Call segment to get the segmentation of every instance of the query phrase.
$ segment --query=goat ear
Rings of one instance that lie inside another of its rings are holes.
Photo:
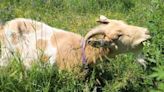
[[[88,42],[87,43],[92,46],[98,48],[102,47],[105,48],[109,48],[115,46],[115,43],[113,41],[109,41],[102,39],[98,40],[88,40]]]
[[[94,47],[98,47],[96,48],[101,47],[105,47],[107,42],[105,40],[101,39],[99,40],[88,40],[87,43],[88,44]]]
[[[115,42],[114,41],[120,38],[120,36],[124,35],[120,32],[122,31],[117,31],[119,32],[110,33],[106,34],[105,38],[100,39],[96,39],[95,41],[95,39],[91,39],[87,41],[87,45],[88,44],[94,47],[104,47],[102,48],[106,47],[109,47],[113,45],[111,44]]]
[[[97,21],[98,22],[102,24],[108,24],[109,23],[109,19],[106,17],[102,15],[101,15]]]

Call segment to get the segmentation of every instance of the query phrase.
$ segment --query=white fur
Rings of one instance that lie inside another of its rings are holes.
[[[6,66],[8,63],[9,59],[12,55],[12,52],[15,52],[17,47],[18,48],[23,52],[20,53],[20,57],[23,62],[23,64],[27,67],[25,68],[30,68],[33,60],[37,60],[40,54],[41,55],[43,53],[47,56],[49,57],[49,62],[52,66],[55,62],[56,58],[57,48],[54,48],[51,43],[51,41],[50,39],[53,34],[53,33],[62,31],[64,32],[63,30],[55,28],[53,28],[43,23],[35,21],[28,19],[18,18],[20,19],[17,19],[10,21],[6,24],[4,29],[5,43],[2,44],[2,55],[0,61],[0,66]],[[21,21],[30,22],[34,23],[30,25],[32,25],[41,26],[34,32],[28,33],[23,33],[19,40],[18,44],[14,45],[13,43],[12,45],[12,39],[11,37],[13,33],[20,34],[16,32],[19,30],[14,30],[11,26],[16,20],[16,22]],[[36,41],[40,39],[45,40],[46,40],[48,44],[47,48],[43,51],[44,52],[38,50],[37,47]]]

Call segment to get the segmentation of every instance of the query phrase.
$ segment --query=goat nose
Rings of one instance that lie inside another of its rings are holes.
[[[145,33],[145,34],[148,40],[149,39],[151,38],[151,34],[147,29]]]

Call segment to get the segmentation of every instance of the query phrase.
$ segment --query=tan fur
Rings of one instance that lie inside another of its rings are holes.
[[[13,33],[12,36],[12,43],[16,45],[18,42],[18,38],[17,34]]]
[[[143,42],[151,38],[150,34],[147,28],[141,27],[130,25],[120,20],[115,20],[109,19],[104,16],[100,16],[100,19],[96,22],[98,22],[101,24],[93,29],[88,33],[87,34],[85,38],[91,42],[89,43],[96,43],[96,41],[91,39],[96,38],[94,37],[98,35],[102,35],[105,37],[100,39],[103,39],[103,41],[100,40],[100,43],[103,42],[106,42],[100,45],[100,47],[108,47],[110,49],[108,53],[109,57],[113,57],[117,55],[122,53],[131,52],[135,54],[137,54],[141,52],[143,47],[142,41]],[[145,60],[138,59],[139,61],[137,62],[142,62]],[[141,64],[145,67],[145,65],[146,64],[142,63]],[[99,41],[98,38],[97,41]]]
[[[108,20],[109,23],[107,24],[101,24],[95,28],[91,30],[93,31],[92,32],[96,31],[97,30],[103,31],[105,36],[105,40],[110,42],[114,44],[113,47],[110,47],[111,51],[110,54],[112,55],[116,55],[120,53],[128,52],[132,52],[138,50],[140,50],[142,47],[141,41],[142,42],[150,38],[149,32],[146,28],[134,26],[133,25],[129,25],[122,21],[118,20],[116,20],[106,19],[105,21],[107,21]],[[101,19],[100,20],[101,23],[101,20],[104,21],[104,20]]]
[[[50,58],[46,55],[42,55],[40,58],[40,59],[43,63],[47,63],[47,62],[49,59]]]
[[[42,31],[50,35],[46,38],[48,39],[40,38],[33,42],[34,45],[36,41],[36,48],[45,51],[49,48],[49,45],[52,45],[53,50],[56,51],[55,49],[57,49],[57,53],[54,53],[55,60],[57,65],[60,69],[64,69],[68,70],[79,71],[79,66],[83,65],[82,64],[82,55],[81,44],[84,39],[81,35],[75,34],[75,33],[52,28],[49,26],[43,24],[45,23],[38,22],[33,20],[21,19],[16,19],[6,23],[4,27],[6,29],[13,29],[11,30],[5,30],[7,31],[11,31],[17,34],[12,36],[12,40],[13,44],[17,44],[20,43],[17,39],[25,35],[27,36],[26,39],[29,37],[30,33],[39,32],[37,31]],[[85,54],[87,59],[87,63],[89,64],[93,64],[105,56],[113,57],[118,54],[127,52],[131,52],[135,53],[143,47],[141,43],[149,38],[144,34],[148,34],[147,29],[145,28],[129,25],[121,21],[117,20],[115,20],[105,19],[105,22],[102,22],[100,25],[94,28],[90,31],[94,32],[94,30],[100,30],[104,32],[103,36],[99,36],[108,43],[106,47],[100,46],[102,47],[98,47],[98,48],[86,43]],[[46,61],[50,58],[52,57],[47,55],[49,55],[50,54],[46,54],[44,52],[40,60]],[[16,48],[20,53],[24,51],[19,50],[21,49],[20,48]],[[48,53],[52,52],[50,48]],[[31,56],[33,56],[33,52],[31,52]],[[52,30],[52,33],[47,33]],[[32,62],[29,59],[27,61]],[[101,35],[103,34],[99,34],[97,35]],[[27,42],[30,41],[29,39]],[[44,25],[44,27],[41,26]],[[4,37],[3,34],[2,37]],[[91,39],[86,39],[89,40]],[[29,65],[31,64],[30,62]]]
[[[47,47],[47,41],[42,39],[38,39],[36,43],[37,50],[38,49],[44,51]]]
[[[74,67],[80,63],[81,59],[80,56],[81,58],[81,51],[80,47],[81,49],[80,45],[82,37],[79,35],[75,34],[71,32],[56,32],[56,34],[55,32],[51,38],[51,41],[54,47],[57,47],[58,52],[57,53],[57,57],[56,62],[60,69],[69,69],[73,67]]]
[[[61,69],[63,69],[72,70],[72,69],[77,71],[76,69],[77,66],[81,66],[82,64],[82,56],[81,43],[83,38],[79,35],[73,34],[75,33],[67,32],[57,32],[56,34],[55,32],[51,38],[51,42],[52,41],[54,47],[57,47],[58,52],[57,54],[57,58],[56,62],[58,67]],[[107,54],[109,50],[108,49],[98,48],[93,47],[89,45],[87,45],[85,52],[87,60],[87,61],[88,64],[92,64],[96,63],[97,59],[101,57],[102,57]]]

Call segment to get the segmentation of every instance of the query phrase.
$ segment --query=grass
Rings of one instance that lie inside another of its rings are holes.
[[[146,92],[155,91],[162,92],[162,88],[164,77],[161,77],[164,72],[163,68],[164,64],[164,26],[164,0],[0,0],[0,20],[3,22],[10,20],[17,17],[21,17],[34,19],[40,21],[42,21],[51,26],[78,33],[84,36],[91,28],[97,25],[95,21],[100,15],[104,15],[112,19],[120,19],[126,21],[130,24],[146,27],[151,31],[152,35],[152,40],[150,41],[150,45],[144,46],[144,54],[148,62],[148,68],[144,71],[139,64],[135,62],[133,55],[129,54],[124,55],[120,55],[113,59],[107,60],[103,62],[100,62],[94,66],[93,71],[90,77],[86,80],[79,79],[75,74],[69,73],[65,71],[60,71],[54,66],[53,68],[48,66],[44,67],[39,65],[34,67],[29,71],[25,71],[20,66],[19,62],[13,58],[11,61],[14,61],[8,67],[4,68],[0,68],[0,91],[3,92],[78,92],[80,91],[89,92],[93,89],[96,84],[96,78],[101,79],[102,83],[102,92]]]

